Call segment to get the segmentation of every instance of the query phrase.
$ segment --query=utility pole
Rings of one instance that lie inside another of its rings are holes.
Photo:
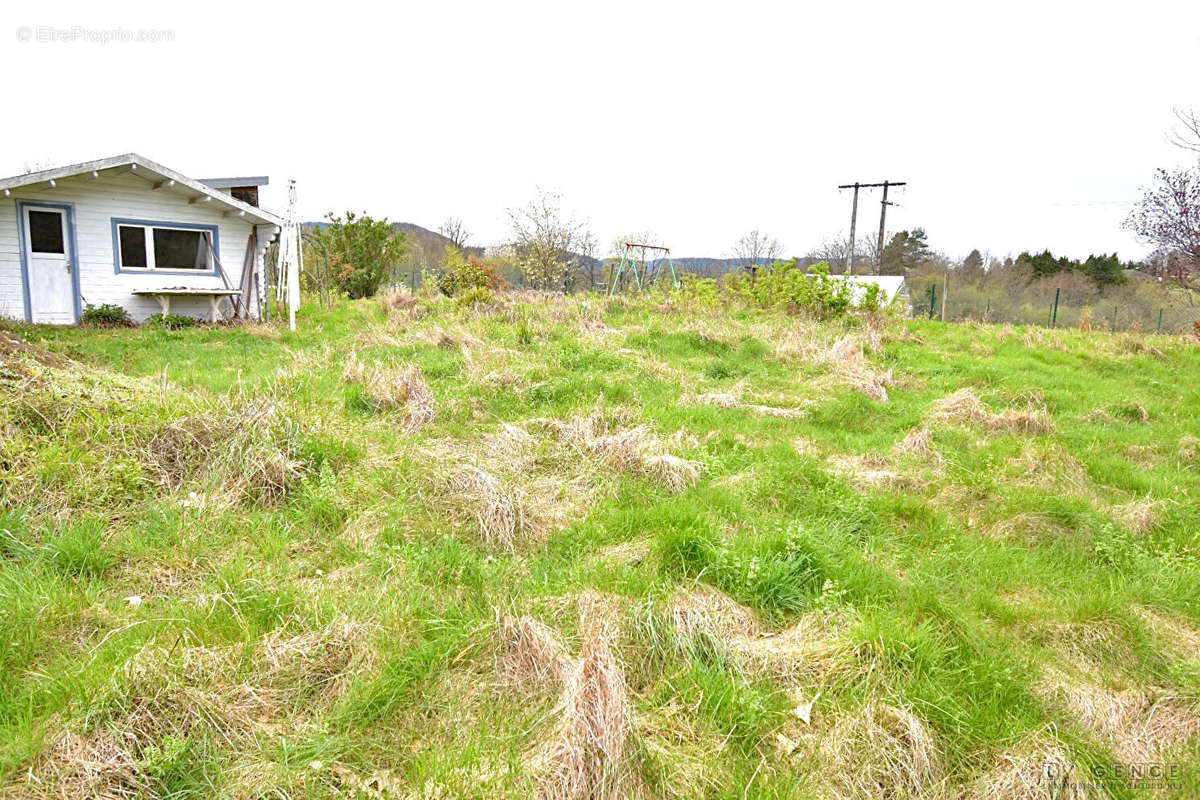
[[[849,250],[847,260],[846,272],[850,275],[854,275],[854,265],[856,234],[856,219],[857,213],[858,195],[860,184],[856,182],[849,187],[843,186],[838,188],[853,188],[852,212],[850,229]]]
[[[889,187],[900,186],[905,186],[906,182],[885,181],[877,183],[862,183],[856,182],[852,184],[839,185],[838,189],[854,189],[850,235],[849,265],[848,273],[853,275],[853,270],[858,192],[859,188],[883,188],[883,193],[881,203],[881,215],[877,246],[879,259],[882,260],[883,245],[885,226],[886,209],[888,205],[893,205],[887,199]]]

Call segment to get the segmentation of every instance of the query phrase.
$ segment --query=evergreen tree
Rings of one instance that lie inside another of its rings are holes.
[[[923,228],[917,228],[910,231],[901,231],[895,234],[883,250],[880,261],[880,275],[905,275],[908,270],[918,266],[933,255],[926,240],[926,233]]]

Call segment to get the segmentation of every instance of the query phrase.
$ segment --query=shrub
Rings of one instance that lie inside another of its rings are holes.
[[[172,330],[190,327],[195,325],[201,320],[184,315],[173,314],[167,315],[157,314],[147,319],[145,324],[151,327],[160,327]]]
[[[673,293],[677,298],[688,304],[708,308],[714,308],[718,305],[717,282],[711,278],[702,278],[692,274],[685,273],[680,276],[680,283]]]
[[[103,304],[97,307],[89,304],[82,313],[81,322],[87,325],[98,327],[128,327],[134,324],[124,307],[114,304]]]
[[[462,306],[473,306],[477,304],[492,302],[495,298],[495,294],[490,288],[484,287],[473,287],[460,294],[456,299],[457,303]]]
[[[806,271],[791,261],[786,263],[777,262],[770,267],[759,272],[753,282],[746,274],[734,273],[725,275],[724,286],[727,293],[767,309],[779,309],[794,313],[807,313],[822,319],[834,318],[848,313],[852,308],[850,288],[846,282],[831,278],[829,265],[825,262],[819,262]],[[877,290],[875,296],[877,304],[880,296]]]
[[[309,271],[308,279],[323,293],[328,290],[324,283],[332,283],[333,287],[353,299],[374,296],[384,279],[406,254],[406,237],[403,231],[398,231],[387,219],[376,220],[368,216],[347,212],[345,217],[326,214],[328,222],[309,231],[306,240],[315,257]]]
[[[464,257],[460,250],[451,245],[446,245],[442,269],[436,278],[436,284],[442,293],[452,297],[474,290],[482,289],[493,290],[500,288],[501,281],[494,266],[474,256]]]

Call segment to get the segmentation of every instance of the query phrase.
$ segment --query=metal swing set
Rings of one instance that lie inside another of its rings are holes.
[[[626,289],[631,282],[635,292],[652,286],[663,275],[662,263],[665,259],[673,287],[678,288],[680,283],[673,266],[670,248],[662,246],[639,243],[624,242],[622,257],[615,271],[608,292],[610,296],[622,288],[622,279],[626,278]],[[653,260],[647,261],[647,251],[663,254]]]

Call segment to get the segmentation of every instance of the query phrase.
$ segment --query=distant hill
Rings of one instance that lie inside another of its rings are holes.
[[[410,251],[420,256],[417,262],[432,265],[438,263],[445,246],[452,242],[440,233],[411,222],[394,222],[392,227],[407,234]],[[746,259],[706,257],[682,257],[673,259],[676,272],[687,272],[708,277],[719,277],[727,273],[745,269],[750,264]],[[575,260],[581,272],[588,272],[590,268],[600,269],[607,260],[575,255]],[[329,223],[321,221],[302,222],[303,228],[324,227]],[[469,247],[465,250],[472,255],[483,256],[484,247]],[[802,258],[797,260],[801,266],[808,266],[813,260]],[[666,265],[656,260],[650,262],[655,268]]]
[[[453,242],[446,236],[417,224],[408,222],[396,222],[392,223],[394,230],[405,232],[410,252],[425,256],[422,263],[431,264],[438,262],[445,247]],[[306,229],[327,227],[328,222],[322,221],[311,221],[302,223],[302,227]],[[478,256],[483,255],[483,248],[467,246],[466,252]]]

